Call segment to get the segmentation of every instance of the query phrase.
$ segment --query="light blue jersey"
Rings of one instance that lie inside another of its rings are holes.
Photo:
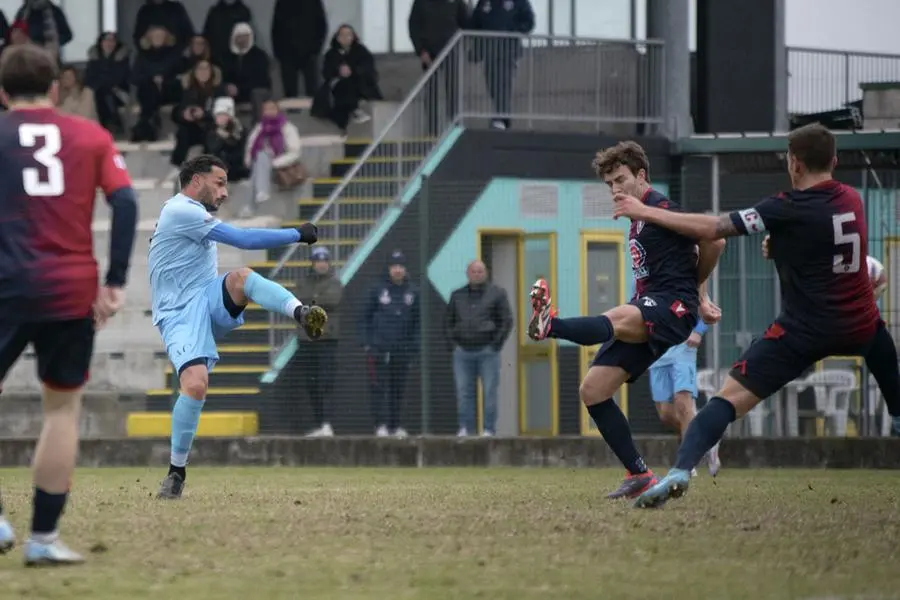
[[[203,363],[211,370],[219,358],[215,341],[244,323],[243,312],[235,316],[230,314],[224,301],[225,275],[218,275],[217,244],[207,236],[221,221],[211,215],[202,204],[182,194],[178,194],[164,204],[150,244],[149,261],[153,324],[159,328],[169,358],[178,372],[189,364]]]
[[[157,325],[165,319],[181,312],[194,296],[218,276],[217,243],[205,239],[207,235],[220,221],[209,213],[202,204],[182,194],[177,194],[164,204],[150,244],[149,261],[153,324]]]

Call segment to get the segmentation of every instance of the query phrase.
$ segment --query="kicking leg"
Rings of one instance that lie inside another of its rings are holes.
[[[157,497],[161,499],[176,499],[181,498],[186,478],[186,467],[194,438],[196,434],[208,386],[208,370],[206,358],[198,358],[187,362],[180,369],[179,379],[180,385],[180,393],[173,409],[171,423],[171,450],[169,472],[160,487]]]
[[[294,319],[302,326],[311,340],[321,337],[327,318],[325,311],[321,307],[311,306],[306,306],[285,288],[277,283],[263,277],[251,269],[245,267],[228,273],[225,279],[225,284],[228,294],[237,306],[244,307],[251,301],[255,302],[267,311],[281,314]]]

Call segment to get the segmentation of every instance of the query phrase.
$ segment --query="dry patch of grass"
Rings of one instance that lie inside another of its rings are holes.
[[[54,570],[24,570],[19,551],[0,559],[2,598],[121,600],[134,598],[225,599],[428,599],[735,598],[896,597],[900,589],[900,480],[893,471],[724,471],[716,482],[702,474],[685,498],[657,511],[639,511],[602,497],[619,481],[620,471],[545,469],[456,469],[386,470],[381,469],[193,468],[183,501],[162,503],[153,497],[162,471],[138,469],[79,470],[62,529],[66,542],[89,555],[85,566]],[[5,505],[21,537],[26,534],[30,515],[30,481],[26,470],[1,470]]]

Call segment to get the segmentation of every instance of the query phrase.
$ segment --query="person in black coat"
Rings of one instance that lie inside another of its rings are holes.
[[[247,133],[240,121],[236,117],[234,99],[227,97],[218,97],[213,104],[213,124],[207,135],[205,151],[223,160],[228,167],[228,178],[230,182],[235,182],[245,179],[249,176],[249,170],[244,163],[244,157]]]
[[[356,122],[363,122],[371,118],[358,108],[361,100],[380,100],[382,96],[378,84],[378,75],[373,55],[369,51],[360,41],[355,31],[350,25],[343,24],[332,38],[330,48],[324,57],[322,73],[325,81],[316,94],[311,111],[312,116],[331,120],[344,132],[351,118]]]
[[[49,0],[23,0],[22,6],[17,11],[14,20],[22,20],[27,23],[29,35],[33,42],[44,47],[52,50],[54,55],[58,55],[60,49],[73,39],[73,35],[64,12],[61,8]],[[48,15],[52,16],[52,21],[48,19]]]
[[[180,96],[181,86],[176,78],[182,52],[177,48],[174,36],[161,26],[151,26],[142,39],[140,48],[132,70],[132,83],[137,87],[137,96],[140,107],[140,114],[138,122],[132,130],[132,141],[156,141],[161,123],[159,111],[163,105],[177,102]]]
[[[292,98],[299,96],[298,73],[302,71],[304,80],[304,92],[306,96],[313,96],[318,88],[318,60],[327,35],[328,25],[325,11],[322,0],[277,0],[275,5],[271,30],[271,39],[274,57],[279,61],[284,92],[284,96]]]
[[[272,85],[269,67],[269,57],[262,49],[255,45],[253,31],[248,23],[239,23],[234,26],[229,49],[222,62],[222,76],[229,94],[237,103],[254,102],[254,115],[258,113],[262,100],[271,96],[271,89]]]
[[[240,0],[221,0],[211,7],[207,14],[202,34],[209,43],[214,64],[221,65],[230,51],[233,29],[239,23],[248,23],[252,26],[252,14],[249,7]]]
[[[124,132],[124,126],[118,111],[128,101],[130,82],[130,51],[119,39],[115,32],[109,31],[99,35],[96,43],[88,50],[88,60],[84,77],[84,85],[93,91],[98,121],[109,131]]]
[[[176,0],[145,0],[145,4],[138,10],[133,33],[133,39],[135,47],[140,47],[141,41],[151,27],[156,26],[164,28],[174,37],[174,44],[180,52],[186,47],[194,33],[194,27],[184,6]]]
[[[227,96],[226,88],[215,80],[211,63],[202,60],[197,62],[190,76],[188,85],[184,91],[181,102],[172,110],[172,119],[176,126],[175,146],[170,158],[170,164],[178,169],[186,159],[191,146],[206,146],[209,132],[214,128],[213,112],[215,100],[220,97]]]

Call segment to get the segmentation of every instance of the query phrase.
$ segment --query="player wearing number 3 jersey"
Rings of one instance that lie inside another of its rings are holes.
[[[782,312],[760,337],[754,341],[733,366],[723,386],[689,425],[674,467],[660,482],[643,493],[635,502],[638,507],[655,507],[686,492],[690,471],[723,434],[728,424],[799,376],[818,361],[833,355],[862,355],[879,386],[896,427],[900,427],[900,375],[895,344],[879,315],[867,267],[867,229],[862,201],[856,190],[831,178],[837,161],[835,139],[828,129],[816,124],[794,130],[788,137],[788,168],[793,190],[764,200],[754,207],[719,216],[674,213],[645,206],[634,199],[622,196],[616,198],[616,215],[646,221],[701,240],[769,232],[768,255],[774,261],[782,288]]]
[[[57,94],[57,59],[36,45],[20,45],[5,49],[0,64],[0,95],[10,110],[0,118],[0,378],[4,377],[30,343],[34,349],[38,374],[43,386],[44,425],[34,455],[34,493],[31,535],[25,545],[25,562],[29,565],[55,565],[81,562],[81,557],[58,541],[58,522],[66,502],[77,455],[81,396],[92,356],[95,328],[111,316],[121,303],[135,232],[137,209],[130,179],[109,133],[95,122],[57,112],[54,106]],[[112,210],[109,263],[102,286],[93,252],[92,225],[97,188],[103,191]],[[0,553],[11,549],[15,539],[0,506]]]

